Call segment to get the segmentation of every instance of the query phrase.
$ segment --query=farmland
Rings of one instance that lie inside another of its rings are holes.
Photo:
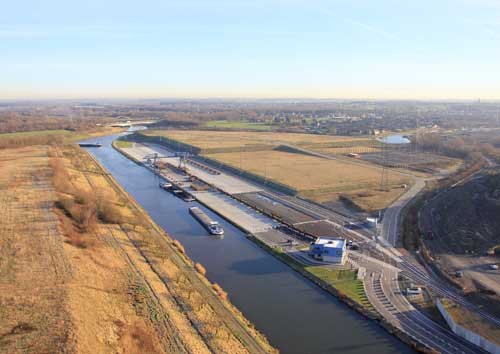
[[[18,148],[0,149],[0,208],[3,219],[0,230],[0,353],[41,353],[64,352],[95,353],[196,353],[225,352],[229,353],[274,352],[268,343],[227,300],[227,295],[217,284],[211,284],[204,276],[204,268],[187,258],[183,246],[164,233],[149,217],[85,151],[74,145],[30,145]]]

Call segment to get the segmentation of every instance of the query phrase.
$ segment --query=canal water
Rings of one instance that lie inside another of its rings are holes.
[[[364,318],[269,254],[246,238],[244,233],[196,202],[187,203],[159,188],[157,177],[147,169],[132,162],[113,149],[110,145],[117,135],[88,141],[99,141],[103,146],[99,148],[87,148],[170,236],[181,241],[191,259],[204,265],[207,270],[207,277],[213,282],[220,284],[229,294],[231,300],[260,331],[264,333],[273,346],[277,347],[281,353],[313,354],[320,353],[348,353],[352,354],[373,353],[412,353],[411,349],[389,334],[374,323]],[[211,217],[221,223],[226,233],[222,239],[207,235],[206,231],[188,212],[188,206],[198,205]]]

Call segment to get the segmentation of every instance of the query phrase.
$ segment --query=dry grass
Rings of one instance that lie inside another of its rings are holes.
[[[322,153],[330,155],[346,155],[350,153],[374,153],[379,152],[382,150],[380,148],[372,146],[355,146],[351,147],[339,147],[321,148],[313,149],[315,150]]]
[[[66,306],[66,291],[65,284],[71,276],[69,260],[63,249],[63,243],[57,230],[57,218],[51,213],[50,207],[54,201],[49,179],[50,170],[46,147],[9,149],[0,151],[0,213],[2,221],[0,223],[0,353],[46,353],[71,351],[74,345],[71,336],[71,318]]]
[[[337,198],[342,194],[349,194],[359,206],[368,210],[373,210],[384,206],[405,190],[399,188],[401,184],[408,183],[408,178],[394,172],[389,172],[389,184],[395,188],[388,192],[382,192],[378,191],[381,178],[381,169],[359,164],[354,164],[341,160],[331,160],[299,154],[277,151],[266,151],[264,152],[225,153],[209,155],[210,157],[237,167],[242,163],[242,168],[254,173],[290,186],[298,190],[301,195],[319,202],[327,202]]]
[[[301,191],[322,189],[332,191],[342,191],[356,189],[366,186],[376,186],[380,181],[381,169],[349,163],[342,161],[325,159],[317,157],[278,151],[260,152],[224,153],[209,155],[209,157],[239,167],[241,160],[243,169],[261,175],[288,185]],[[400,177],[395,174],[390,178],[393,184],[401,181]]]
[[[485,320],[477,314],[468,310],[452,301],[446,300],[441,300],[446,310],[456,323],[482,336],[488,340],[498,345],[500,344],[500,328],[493,323]]]
[[[198,272],[199,273],[203,276],[207,275],[206,274],[206,270],[205,267],[201,264],[199,263],[195,263],[195,268]]]
[[[283,143],[287,143],[301,145],[317,144],[319,143],[324,144],[340,142],[349,142],[361,140],[366,140],[366,138],[359,138],[344,136],[335,136],[289,133],[261,132],[240,132],[220,131],[164,130],[154,130],[143,133],[147,135],[158,136],[166,136],[179,141],[204,149],[239,147],[262,145],[274,146]]]
[[[223,298],[222,299],[227,301],[228,300],[228,296],[227,292],[225,292],[222,288],[222,287],[215,283],[212,286],[212,287],[219,297]]]

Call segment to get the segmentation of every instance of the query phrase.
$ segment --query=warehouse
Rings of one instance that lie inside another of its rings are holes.
[[[327,262],[333,263],[344,264],[346,260],[347,256],[346,247],[346,241],[345,239],[329,237],[319,237],[315,242],[311,244],[309,250],[309,254],[315,259]]]

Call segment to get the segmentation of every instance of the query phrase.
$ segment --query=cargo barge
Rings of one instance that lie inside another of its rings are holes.
[[[205,227],[210,234],[215,235],[223,235],[224,231],[222,227],[220,226],[218,222],[214,221],[207,216],[199,207],[190,207],[189,210],[190,213],[201,225]]]
[[[102,147],[102,144],[98,143],[79,143],[79,146],[82,147]]]
[[[165,190],[169,190],[173,187],[172,183],[168,182],[163,182],[158,185]]]
[[[173,183],[169,182],[163,182],[159,184],[159,187],[165,190],[170,192],[181,199],[187,202],[192,202],[196,200],[193,195],[184,190]]]

